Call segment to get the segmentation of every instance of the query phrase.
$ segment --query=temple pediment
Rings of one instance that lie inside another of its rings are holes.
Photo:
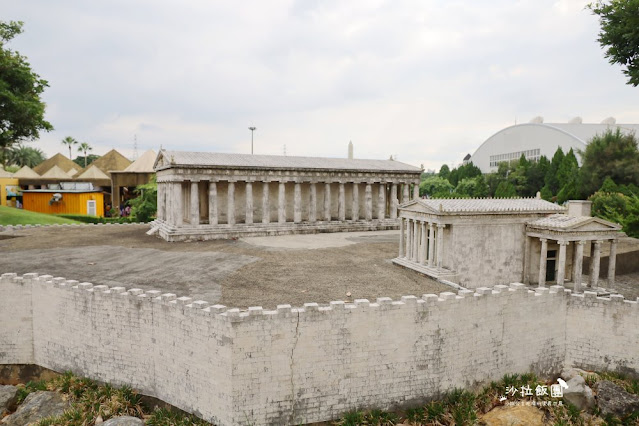
[[[621,225],[613,223],[597,217],[579,216],[571,216],[560,214],[556,214],[533,221],[528,224],[529,229],[550,230],[555,231],[597,233],[606,232],[613,232],[621,230]]]

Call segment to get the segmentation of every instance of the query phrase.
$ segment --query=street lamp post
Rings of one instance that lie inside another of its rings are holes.
[[[252,126],[247,129],[251,130],[251,153],[253,156],[253,136],[254,132],[256,129],[256,127]]]

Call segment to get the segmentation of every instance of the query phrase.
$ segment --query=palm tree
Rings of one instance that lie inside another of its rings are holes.
[[[84,166],[86,169],[87,165],[87,152],[92,150],[93,149],[88,143],[84,142],[81,142],[78,148],[79,151],[84,153]]]
[[[35,167],[46,159],[46,157],[40,149],[36,148],[28,147],[22,145],[18,145],[12,148],[9,152],[9,163],[22,167],[22,166]]]
[[[69,136],[67,136],[60,142],[64,145],[68,146],[70,155],[69,156],[70,159],[72,159],[72,146],[77,145],[78,143],[78,141],[73,138]]]

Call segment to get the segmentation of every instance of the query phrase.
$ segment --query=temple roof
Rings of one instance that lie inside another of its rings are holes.
[[[392,160],[378,160],[335,158],[264,155],[236,154],[231,154],[204,152],[160,151],[154,165],[156,170],[171,167],[225,168],[260,169],[304,169],[327,170],[374,171],[390,172],[421,173],[421,168]]]
[[[551,213],[564,212],[565,208],[553,203],[541,199],[533,198],[513,198],[501,199],[498,198],[494,199],[416,199],[401,205],[399,209],[404,209],[421,211],[432,214],[508,214],[521,212],[530,213]]]
[[[562,214],[555,214],[550,216],[538,219],[528,223],[529,228],[533,228],[563,231],[561,230],[580,231],[592,231],[621,230],[621,225],[607,221],[603,219],[589,216],[570,216]]]

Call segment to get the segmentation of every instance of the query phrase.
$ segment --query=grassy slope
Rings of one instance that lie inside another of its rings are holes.
[[[80,223],[76,221],[47,214],[38,213],[4,206],[0,206],[0,225],[15,225],[38,224],[47,225],[49,224]]]

